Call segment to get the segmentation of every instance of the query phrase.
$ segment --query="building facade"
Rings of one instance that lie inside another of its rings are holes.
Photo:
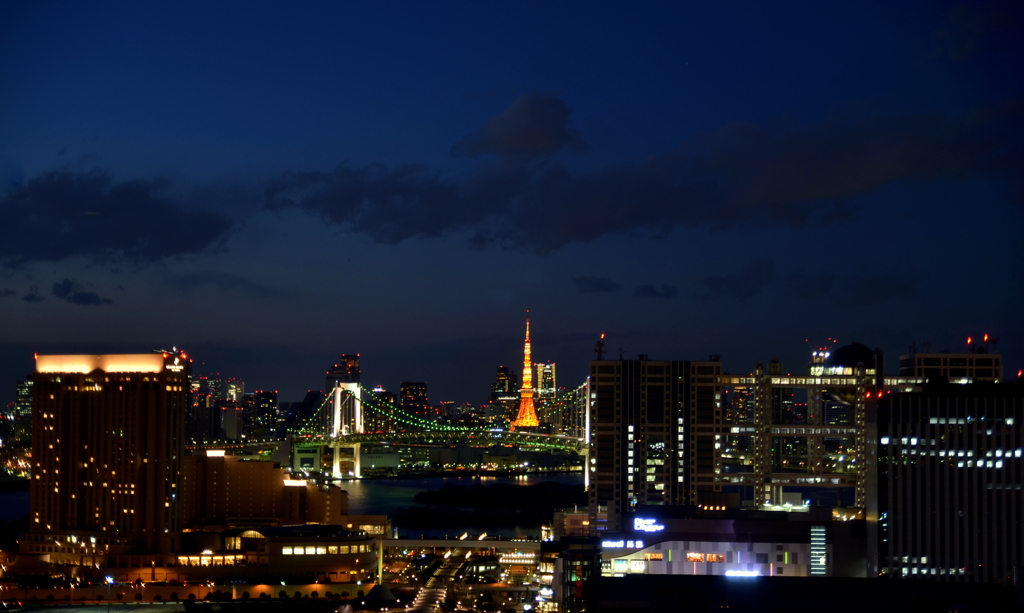
[[[989,353],[983,346],[977,353],[915,353],[908,355],[901,355],[899,359],[899,372],[901,376],[923,377],[933,382],[944,381],[964,384],[978,381],[1003,382],[1003,364],[999,353]]]
[[[31,374],[23,380],[16,381],[16,398],[13,415],[14,421],[13,436],[14,440],[22,444],[30,443],[32,434],[33,396],[34,382]]]
[[[932,384],[919,393],[894,393],[885,398],[880,407],[880,436],[881,550],[883,572],[896,577],[926,577],[946,581],[1010,583],[1014,567],[1024,560],[1024,384],[1002,384],[975,383],[970,385]]]
[[[619,530],[622,519],[638,505],[649,504],[672,505],[696,504],[699,493],[720,492],[722,483],[715,477],[719,462],[716,442],[721,435],[720,385],[716,378],[721,375],[721,362],[715,357],[707,361],[654,361],[642,355],[636,360],[592,361],[590,367],[588,419],[587,432],[591,446],[586,473],[593,530]],[[607,512],[607,525],[598,526],[598,516]]]
[[[29,539],[22,543],[22,553],[48,556],[69,548],[80,551],[84,548],[115,553],[174,551],[180,537],[181,466],[184,447],[184,428],[189,392],[183,356],[155,353],[132,355],[79,355],[37,356],[34,393],[33,446]]]
[[[399,408],[405,413],[426,421],[432,421],[427,392],[427,382],[401,382],[399,393]]]

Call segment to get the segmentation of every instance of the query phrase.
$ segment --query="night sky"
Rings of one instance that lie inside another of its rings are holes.
[[[531,310],[534,358],[558,362],[560,385],[581,383],[600,332],[612,357],[695,360],[719,353],[730,372],[749,372],[756,360],[782,359],[786,371],[805,373],[811,344],[858,341],[885,350],[890,373],[912,342],[960,352],[968,335],[993,334],[1012,379],[1024,364],[1024,50],[1021,2],[661,3],[535,2],[190,3],[10,1],[0,4],[0,401],[14,399],[14,381],[33,370],[32,353],[136,353],[178,345],[198,360],[196,370],[243,378],[247,389],[278,389],[282,400],[299,400],[341,353],[361,353],[364,383],[397,391],[399,380],[428,381],[431,401],[482,402],[499,364],[520,366],[525,312]]]

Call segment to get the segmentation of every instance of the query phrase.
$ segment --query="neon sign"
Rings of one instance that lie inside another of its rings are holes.
[[[656,519],[650,519],[634,518],[634,530],[648,532],[656,532],[664,530],[665,526],[661,524],[656,524]]]
[[[602,547],[607,548],[644,548],[644,542],[641,540],[619,540],[615,541],[607,540],[602,542]]]

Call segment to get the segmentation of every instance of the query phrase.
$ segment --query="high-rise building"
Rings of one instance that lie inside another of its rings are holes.
[[[495,380],[491,388],[490,400],[494,402],[507,399],[511,397],[518,399],[518,388],[516,380],[509,367],[502,365],[497,367]]]
[[[399,402],[401,411],[425,421],[429,421],[431,417],[429,403],[427,393],[427,382],[401,382],[399,391],[400,397]]]
[[[973,351],[968,353],[912,353],[908,355],[901,355],[899,359],[899,372],[900,376],[923,377],[933,382],[942,381],[965,384],[977,381],[1003,382],[1003,366],[1000,354],[992,352],[987,334],[983,343],[974,347]]]
[[[267,439],[276,437],[278,414],[277,400],[278,392],[267,390],[257,390],[254,394],[255,413],[252,425],[252,439]]]
[[[495,409],[501,406],[500,422],[504,425],[514,419],[518,410],[519,402],[519,388],[517,380],[509,367],[503,365],[497,367],[496,377],[491,389],[490,402]]]
[[[557,388],[556,381],[556,364],[552,362],[534,363],[535,398],[540,400],[555,398]]]
[[[372,399],[372,409],[369,413],[369,420],[366,425],[366,429],[371,432],[393,432],[395,428],[394,412],[398,404],[396,396],[393,392],[386,391],[382,386],[377,386],[371,391]]]
[[[339,362],[333,365],[326,373],[325,386],[325,390],[332,390],[337,383],[360,383],[361,379],[361,372],[360,368],[361,354],[341,354]]]
[[[1024,557],[1024,382],[955,385],[944,382],[927,384],[921,392],[894,392],[879,401],[879,458],[882,572],[895,577],[927,577],[941,581],[1013,584],[1014,568]]]
[[[242,400],[245,393],[244,390],[244,381],[235,377],[229,377],[223,382],[222,387],[221,399],[236,403],[240,403]]]
[[[223,383],[219,375],[204,375],[191,378],[191,390],[190,405],[186,420],[186,436],[192,443],[206,443],[220,440],[223,435],[220,412],[216,405],[218,401],[223,399],[222,392]]]
[[[721,364],[716,355],[709,361],[651,361],[643,354],[636,360],[593,360],[590,365],[588,431],[591,446],[587,476],[592,528],[619,531],[623,518],[640,505],[677,505],[696,504],[701,496],[721,491],[722,482],[718,474],[721,436],[720,385],[715,378],[721,374]],[[597,526],[598,517],[607,512],[607,526]]]
[[[362,390],[360,384],[361,375],[359,354],[342,354],[338,363],[334,364],[326,373],[325,388],[328,395],[332,396],[332,403],[331,422],[328,426],[332,436],[360,433],[364,431],[364,408],[362,404]]]
[[[189,394],[185,354],[154,353],[134,355],[41,355],[36,358],[32,483],[29,533],[21,542],[22,554],[48,554],[50,563],[79,564],[94,555],[163,552],[174,551],[179,537],[181,465],[184,448],[184,426]]]
[[[31,441],[32,431],[33,397],[33,376],[29,375],[23,380],[19,380],[16,385],[16,397],[13,417],[14,421],[14,430],[13,434],[14,440],[26,445]]]
[[[561,415],[556,402],[557,397],[556,366],[552,361],[544,363],[534,363],[535,408],[540,423],[551,428],[551,432],[560,432],[562,427]]]

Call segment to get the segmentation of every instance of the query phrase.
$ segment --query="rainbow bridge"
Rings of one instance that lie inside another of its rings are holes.
[[[317,409],[289,432],[295,448],[328,447],[333,449],[333,476],[342,478],[341,461],[352,461],[356,466],[355,476],[359,476],[359,450],[362,444],[396,444],[440,446],[463,445],[478,447],[506,446],[536,451],[555,451],[585,453],[588,447],[584,436],[552,435],[527,431],[523,429],[511,430],[487,427],[474,427],[451,425],[432,421],[410,413],[380,398],[356,383],[340,383],[325,398]],[[586,399],[586,383],[566,393],[559,402],[580,403]],[[390,426],[375,431],[367,424]]]

